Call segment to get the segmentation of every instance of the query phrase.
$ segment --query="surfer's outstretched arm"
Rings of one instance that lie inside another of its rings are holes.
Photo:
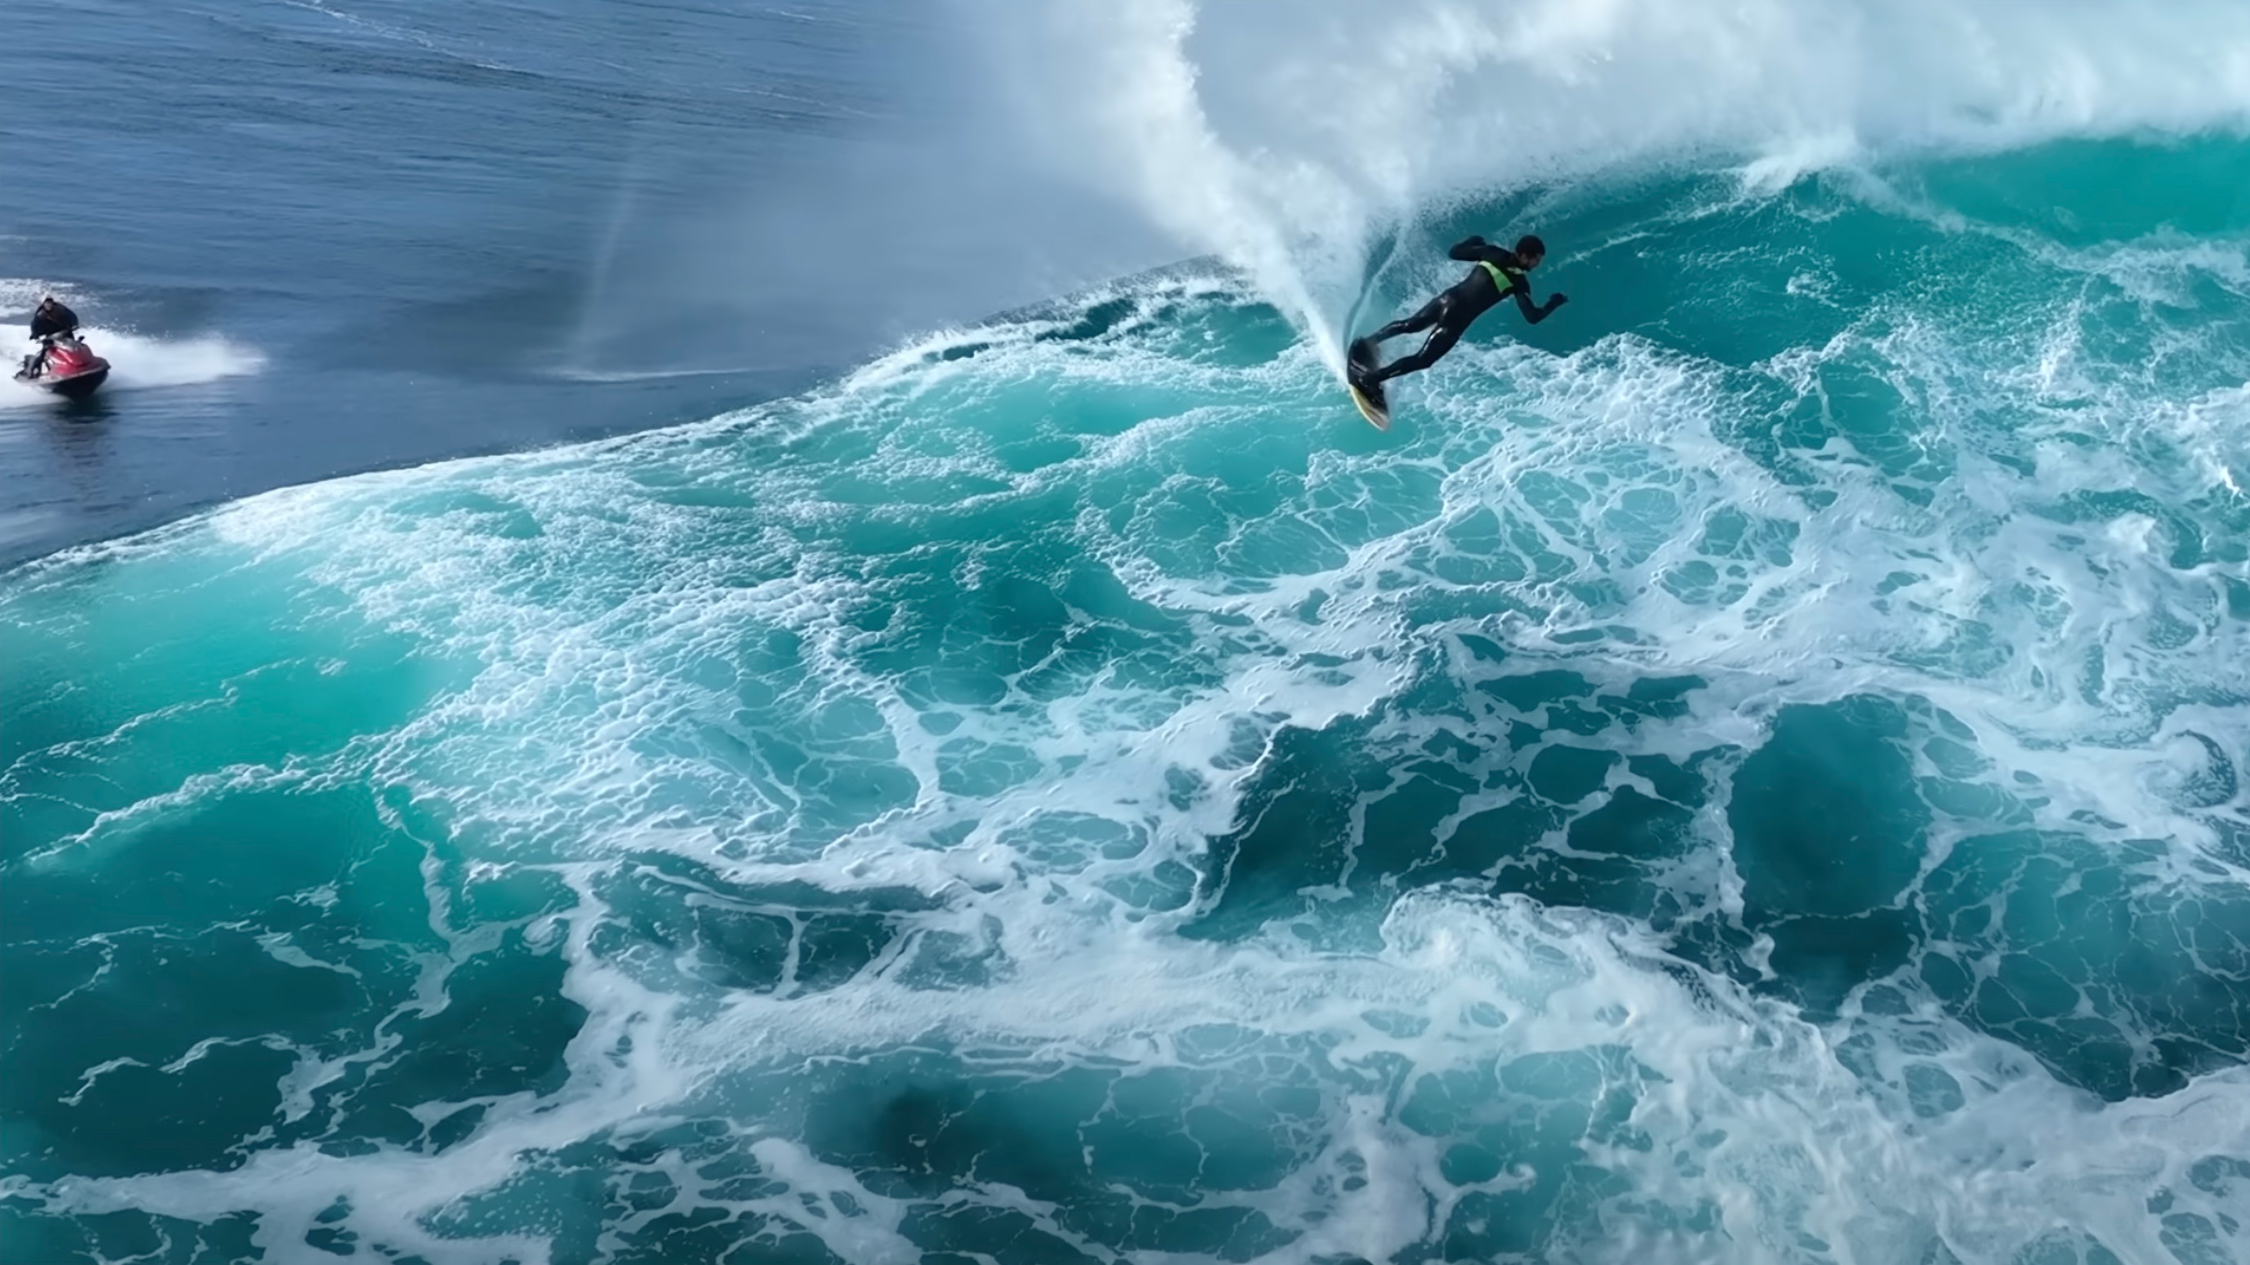
[[[1567,301],[1567,297],[1559,292],[1551,296],[1545,305],[1534,305],[1529,290],[1528,280],[1519,279],[1513,292],[1521,312],[1528,324],[1536,325]]]

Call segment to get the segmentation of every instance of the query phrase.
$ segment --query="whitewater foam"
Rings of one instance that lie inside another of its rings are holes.
[[[42,562],[0,595],[29,680],[70,683],[25,716],[65,731],[0,774],[70,848],[17,876],[38,883],[84,859],[125,911],[198,854],[165,826],[242,803],[287,820],[300,797],[365,795],[380,830],[311,817],[254,875],[334,834],[367,851],[213,923],[254,921],[279,900],[345,919],[249,951],[273,969],[368,983],[365,1024],[131,1056],[86,1049],[81,1107],[142,1071],[262,1052],[286,1064],[256,1144],[167,1172],[9,1180],[13,1200],[59,1217],[135,1209],[213,1226],[247,1208],[270,1255],[338,1233],[431,1260],[582,1260],[663,1240],[681,1252],[888,1260],[954,1248],[1208,1259],[1394,1258],[2020,1262],[2095,1245],[2128,1260],[2244,1255],[2238,1172],[2250,1118],[2226,936],[2242,911],[2238,753],[2250,749],[2249,633],[2235,603],[2244,509],[2195,451],[2235,463],[2244,349],[2213,338],[2161,379],[2106,322],[2127,311],[2150,344],[2196,321],[1996,238],[1887,219],[1957,287],[1864,291],[1850,243],[1790,236],[1854,224],[1866,205],[1813,205],[1801,219],[1705,181],[1634,220],[1649,241],[1731,212],[1766,248],[1735,260],[1752,289],[1816,291],[1734,345],[1615,332],[1566,355],[1479,341],[1400,389],[1401,425],[1378,436],[1336,397],[1323,355],[1228,277],[1117,287],[1085,305],[921,340],[822,391],[692,426],[523,458],[483,458],[265,494],[148,540]],[[556,1037],[494,1052],[527,1070],[511,1081],[445,1043],[447,1021]],[[85,629],[118,640],[114,672],[70,672]],[[1600,35],[1599,14],[1535,32],[1548,48]],[[406,877],[379,900],[348,890],[385,865]],[[94,868],[103,846],[143,849],[142,865]]]

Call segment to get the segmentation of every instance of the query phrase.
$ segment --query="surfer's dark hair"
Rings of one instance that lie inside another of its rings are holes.
[[[1514,248],[1514,253],[1520,257],[1544,256],[1546,249],[1542,240],[1536,236],[1527,234],[1519,239]]]

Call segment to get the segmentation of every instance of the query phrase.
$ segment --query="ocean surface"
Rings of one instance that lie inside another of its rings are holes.
[[[0,54],[0,317],[62,293],[117,376],[84,405],[0,390],[0,1252],[7,1262],[1384,1262],[1769,1262],[1816,1265],[2221,1265],[2250,1259],[2250,16],[2242,4],[1620,0],[835,0],[764,4],[93,0],[12,20]],[[1393,430],[1369,428],[1341,391],[1342,344],[1459,277],[1448,244],[1529,231],[1551,247],[1533,287],[1572,301],[1536,329],[1498,309],[1435,370],[1392,384]]]

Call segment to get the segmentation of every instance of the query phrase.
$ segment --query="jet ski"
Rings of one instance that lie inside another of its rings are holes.
[[[104,383],[110,372],[110,362],[95,354],[75,333],[58,333],[42,339],[40,351],[24,357],[21,368],[13,375],[15,379],[68,399],[80,399],[90,395]]]

